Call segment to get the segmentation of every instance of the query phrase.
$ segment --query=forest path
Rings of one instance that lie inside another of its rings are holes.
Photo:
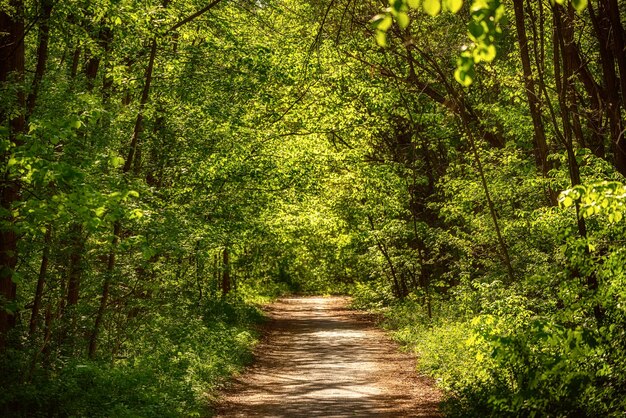
[[[439,417],[437,405],[441,395],[429,380],[415,373],[415,357],[398,351],[398,346],[370,321],[366,313],[347,309],[349,299],[344,297],[288,297],[270,305],[266,310],[270,318],[267,337],[256,349],[256,363],[239,377],[224,395],[217,409],[217,417]]]

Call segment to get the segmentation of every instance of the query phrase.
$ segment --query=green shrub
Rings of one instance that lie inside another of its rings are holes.
[[[229,300],[215,299],[206,300],[199,306],[173,306],[166,315],[155,315],[147,326],[138,330],[119,355],[111,361],[70,359],[55,364],[52,373],[37,369],[29,379],[23,379],[30,365],[24,352],[6,353],[1,371],[6,371],[0,395],[0,415],[8,417],[65,417],[80,416],[103,417],[187,417],[207,415],[210,400],[223,382],[251,360],[251,352],[257,336],[253,326],[264,318],[258,308],[234,298]]]

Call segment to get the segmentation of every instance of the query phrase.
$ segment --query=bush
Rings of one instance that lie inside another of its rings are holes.
[[[29,379],[22,378],[29,366],[26,354],[17,352],[7,353],[2,364],[3,386],[0,396],[0,415],[8,417],[59,417],[80,416],[103,417],[178,417],[205,416],[214,393],[227,378],[239,370],[252,359],[251,352],[257,337],[253,326],[263,319],[258,309],[237,299],[226,300],[213,299],[204,301],[202,305],[171,307],[167,315],[154,316],[147,327],[138,330],[122,355],[109,362],[71,359],[55,364],[52,372],[37,369]]]

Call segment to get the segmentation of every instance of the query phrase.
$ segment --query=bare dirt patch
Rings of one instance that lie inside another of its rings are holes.
[[[431,380],[415,372],[415,358],[410,354],[399,352],[397,345],[375,326],[365,313],[346,309],[348,298],[289,297],[270,305],[266,310],[270,318],[267,336],[256,350],[256,361],[246,372],[239,376],[223,396],[217,408],[217,417],[439,417],[438,407],[441,397]]]

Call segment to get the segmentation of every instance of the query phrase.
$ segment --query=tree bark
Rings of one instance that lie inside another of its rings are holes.
[[[615,58],[610,47],[611,25],[605,6],[601,0],[598,4],[598,11],[594,10],[593,2],[588,3],[588,9],[590,17],[598,43],[603,83],[602,87],[603,93],[602,97],[606,104],[606,110],[608,117],[611,144],[617,144],[620,140],[622,134],[624,123],[621,116],[621,108],[623,104],[620,100],[619,82],[615,68]],[[614,157],[613,164],[616,162]]]
[[[40,0],[41,13],[38,36],[37,61],[35,72],[27,100],[27,116],[33,113],[38,95],[41,82],[45,72],[48,59],[48,49],[50,33],[50,28],[49,23],[54,3],[52,0]]]
[[[229,257],[229,252],[228,247],[225,247],[223,251],[222,268],[223,268],[222,275],[222,285],[221,283],[222,296],[226,296],[230,292],[231,288],[230,268]]]
[[[116,254],[115,249],[118,243],[121,224],[119,221],[115,221],[114,225],[113,234],[111,245],[112,249],[109,253],[103,286],[100,298],[99,308],[97,312],[93,329],[89,340],[88,353],[89,358],[93,359],[95,356],[97,348],[97,342],[109,297],[111,284],[114,273]]]
[[[394,292],[396,296],[400,299],[404,299],[406,295],[401,287],[397,272],[393,263],[387,250],[381,241],[376,236],[375,238],[376,243],[379,250],[385,259],[390,269],[391,274],[394,286]],[[372,218],[368,213],[367,217],[373,232],[375,231],[375,226]]]
[[[42,256],[34,300],[31,312],[31,316],[29,326],[29,336],[33,336],[37,329],[39,312],[43,295],[43,291],[46,279],[49,260],[51,237],[51,226],[47,224],[44,240],[44,244]]]
[[[15,301],[17,288],[13,280],[14,270],[17,263],[17,250],[18,238],[14,226],[15,220],[12,213],[13,204],[20,199],[20,186],[17,180],[11,177],[7,164],[10,157],[10,152],[4,152],[1,158],[2,176],[0,188],[0,204],[2,213],[0,221],[6,225],[0,229],[0,298],[2,305],[0,309],[0,349],[4,348],[6,341],[6,335],[15,325],[15,315],[11,307],[5,305]],[[19,0],[13,0],[9,3],[14,12],[9,15],[4,10],[0,12],[0,86],[14,82],[21,83],[24,77],[25,54],[24,41],[23,1]],[[22,144],[21,134],[25,131],[25,116],[24,111],[25,99],[23,90],[19,87],[14,104],[17,109],[17,116],[13,116],[16,109],[8,109],[4,107],[0,111],[0,123],[9,127],[9,140],[14,147]]]
[[[84,239],[82,235],[82,225],[78,223],[73,223],[70,228],[71,251],[69,259],[68,289],[67,292],[67,307],[72,307],[78,304],[79,299],[80,285],[82,273],[82,254],[84,250]]]
[[[541,118],[540,104],[536,94],[530,60],[528,39],[526,34],[524,13],[523,0],[513,0],[517,36],[520,50],[520,56],[522,64],[525,91],[533,124],[535,148],[535,158],[538,167],[545,176],[548,172],[547,159],[547,146],[543,122]]]
[[[611,26],[611,43],[612,51],[616,61],[619,72],[620,90],[622,108],[626,101],[626,47],[625,32],[620,19],[620,9],[617,0],[602,0],[606,1],[608,14]],[[613,142],[614,164],[617,169],[622,175],[626,176],[626,135],[622,131],[617,139]]]
[[[526,32],[525,23],[523,0],[513,0],[517,35],[520,51],[520,56],[522,63],[523,75],[526,95],[533,124],[534,138],[534,149],[536,166],[537,166],[545,179],[548,175],[550,167],[547,158],[548,150],[544,127],[539,100],[536,92],[534,78],[531,65],[529,51],[529,44]],[[556,195],[552,190],[548,190],[548,199],[552,205],[557,205]]]

